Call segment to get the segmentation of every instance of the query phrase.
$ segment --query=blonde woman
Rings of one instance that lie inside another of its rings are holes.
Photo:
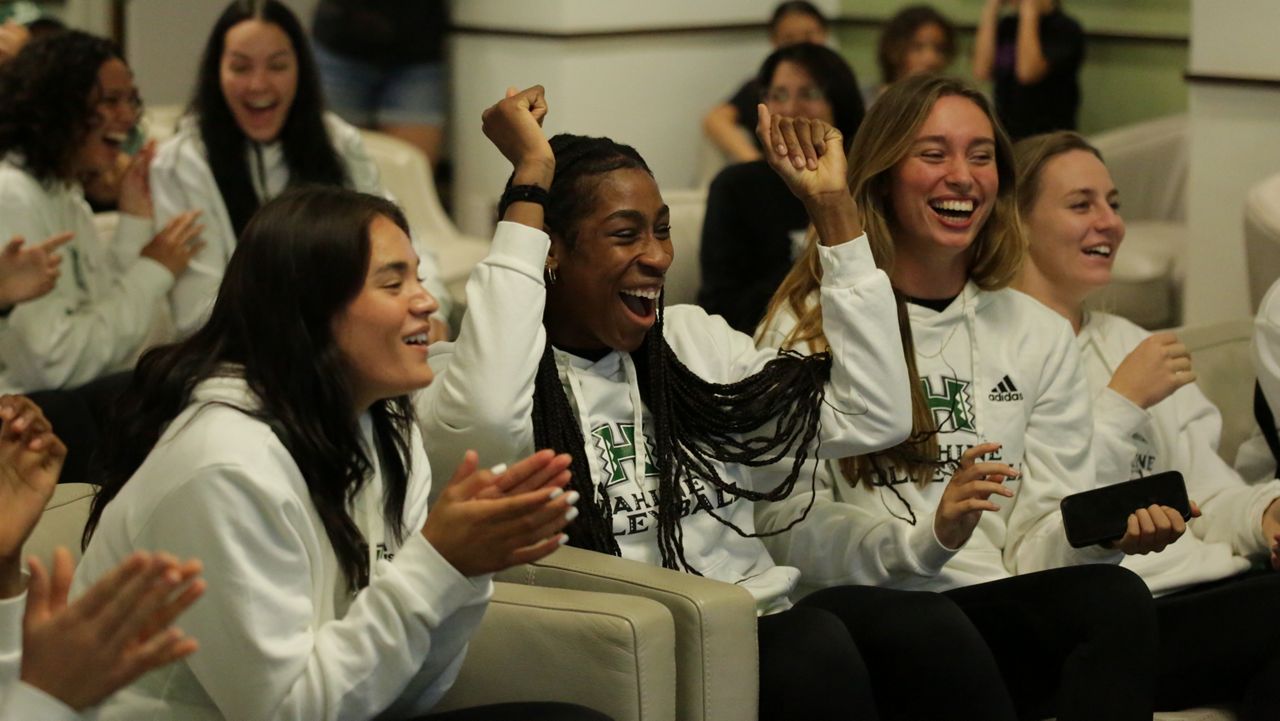
[[[1191,356],[1173,332],[1151,333],[1118,316],[1084,310],[1085,297],[1110,282],[1112,265],[1125,235],[1118,192],[1098,151],[1074,132],[1061,132],[1027,138],[1016,146],[1019,208],[1031,238],[1028,260],[1017,286],[1067,318],[1075,331],[1095,412],[1093,445],[1101,484],[1172,470],[1182,471],[1191,497],[1200,503],[1204,514],[1190,524],[1190,532],[1160,554],[1126,557],[1124,565],[1140,575],[1157,596],[1156,607],[1163,646],[1156,707],[1164,709],[1246,700],[1239,710],[1242,719],[1272,718],[1280,703],[1280,691],[1272,681],[1280,663],[1280,628],[1271,618],[1280,599],[1280,576],[1273,568],[1250,570],[1254,561],[1276,560],[1276,539],[1280,534],[1280,480],[1250,486],[1216,454],[1222,416],[1196,385]]]
[[[965,611],[992,648],[1021,717],[1056,715],[1060,719],[1149,719],[1156,640],[1152,607],[1140,579],[1114,565],[1124,553],[1158,550],[1182,532],[1163,508],[1134,514],[1138,527],[1113,547],[1070,548],[1056,508],[1063,495],[1093,484],[1089,409],[1071,330],[1063,320],[1030,298],[1008,289],[1024,254],[1024,240],[1016,212],[1012,147],[983,95],[959,80],[924,75],[893,84],[871,109],[851,146],[849,184],[874,254],[902,301],[898,310],[912,383],[914,433],[894,449],[831,464],[827,486],[760,509],[756,518],[763,529],[783,528],[812,500],[815,505],[806,523],[767,541],[778,561],[799,567],[806,582],[823,586],[852,583],[943,591]],[[821,351],[827,344],[815,299],[821,275],[811,246],[776,294],[759,336],[762,344]]]

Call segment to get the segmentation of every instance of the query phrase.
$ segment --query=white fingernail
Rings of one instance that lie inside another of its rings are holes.
[[[549,495],[549,500],[557,498],[564,493],[563,488],[555,488]]]
[[[495,476],[500,475],[506,471],[508,467],[506,463],[500,463],[490,468],[489,472]]]
[[[566,503],[570,505],[574,505],[579,500],[580,496],[579,492],[575,491],[570,491],[566,497]]]
[[[569,536],[565,533],[561,533],[558,539],[558,543],[562,546],[567,544],[569,540]]]
[[[579,510],[575,507],[570,507],[565,514],[565,520],[570,521],[574,520],[579,514]]]

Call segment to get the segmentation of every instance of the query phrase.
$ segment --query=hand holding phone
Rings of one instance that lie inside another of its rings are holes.
[[[1200,514],[1188,499],[1182,473],[1170,471],[1067,496],[1060,505],[1068,541],[1075,548],[1117,542],[1115,547],[1127,554],[1142,554],[1161,550],[1185,533],[1185,522]]]

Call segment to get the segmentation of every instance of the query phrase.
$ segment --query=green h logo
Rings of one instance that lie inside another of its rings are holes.
[[[609,477],[604,485],[607,487],[627,480],[627,474],[623,464],[629,462],[633,464],[636,457],[634,423],[618,423],[616,424],[604,424],[592,430],[591,434],[597,441],[598,447],[603,451],[602,455],[606,471]],[[652,461],[652,453],[646,456],[645,476],[657,476],[658,472]]]
[[[971,384],[967,381],[943,376],[942,381],[943,388],[941,393],[934,392],[930,378],[921,378],[920,381],[927,405],[933,414],[935,422],[940,431],[959,430],[974,432],[976,428],[973,421],[970,396],[968,389]]]

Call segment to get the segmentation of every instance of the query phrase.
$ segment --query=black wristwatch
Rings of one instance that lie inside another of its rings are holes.
[[[525,185],[514,185],[505,190],[500,201],[500,207],[507,208],[515,202],[528,202],[537,204],[545,208],[549,198],[549,194],[547,190],[537,185],[529,184]]]

